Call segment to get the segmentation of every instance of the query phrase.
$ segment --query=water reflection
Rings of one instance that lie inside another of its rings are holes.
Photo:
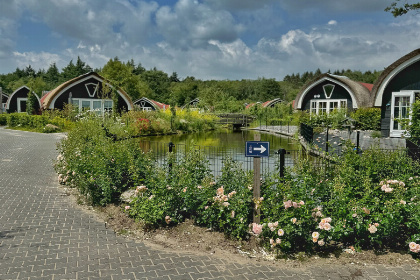
[[[166,161],[168,155],[170,142],[174,143],[173,151],[177,157],[183,156],[188,149],[194,148],[199,150],[208,159],[213,175],[218,176],[223,165],[223,160],[228,157],[238,162],[242,163],[242,167],[247,170],[253,170],[253,158],[245,157],[245,141],[254,141],[254,135],[260,132],[252,131],[240,131],[236,132],[228,131],[209,131],[205,132],[177,135],[171,135],[147,137],[140,139],[141,148],[146,152],[152,151],[155,156],[157,161],[162,164]],[[276,152],[280,149],[285,149],[291,153],[285,155],[285,166],[292,166],[296,160],[298,154],[296,151],[300,149],[300,144],[291,138],[265,133],[260,133],[261,141],[266,141],[270,142],[270,156],[267,158],[261,158],[261,168],[262,172],[272,172],[278,170],[279,160],[279,156]]]
[[[245,141],[254,141],[254,135],[259,132],[253,131],[244,131],[233,132],[231,131],[211,131],[187,134],[146,137],[141,139],[166,143],[171,142],[175,144],[193,145],[205,147],[206,146],[212,146],[227,150],[242,148],[245,152]],[[261,137],[261,141],[266,141],[270,142],[270,154],[274,154],[278,149],[282,148],[288,150],[298,150],[300,144],[293,139],[279,135],[264,133],[260,133]]]

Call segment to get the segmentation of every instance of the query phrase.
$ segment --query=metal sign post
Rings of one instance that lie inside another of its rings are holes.
[[[260,142],[261,137],[260,134],[254,134],[254,141],[247,141],[246,146],[245,157],[253,157],[253,170],[254,168],[253,189],[254,206],[253,217],[253,222],[259,224],[260,222],[260,211],[259,202],[261,194],[260,195],[261,175],[261,157],[268,157],[270,149],[269,148],[269,142]]]

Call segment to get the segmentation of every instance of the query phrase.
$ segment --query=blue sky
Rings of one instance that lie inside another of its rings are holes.
[[[155,67],[168,73],[177,72],[179,77],[193,76],[200,79],[255,79],[259,77],[282,79],[286,74],[314,71],[318,68],[323,72],[336,69],[367,70],[381,70],[402,56],[420,47],[420,15],[413,13],[396,19],[383,9],[393,1],[383,0],[355,0],[349,1],[325,0],[154,0],[0,0],[0,73],[13,72],[17,67],[23,68],[29,65],[36,69],[47,69],[54,61],[60,69],[79,56],[93,68],[102,67],[108,60],[117,56],[123,61],[133,59],[148,69]]]

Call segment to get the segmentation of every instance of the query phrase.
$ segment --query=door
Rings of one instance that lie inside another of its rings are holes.
[[[27,98],[17,98],[17,108],[19,113],[24,112],[26,112]]]
[[[414,101],[414,92],[392,92],[391,109],[391,114],[390,133],[390,137],[402,137],[403,135],[407,135],[407,132],[404,128],[405,124],[408,124],[411,118],[410,114],[411,106]]]

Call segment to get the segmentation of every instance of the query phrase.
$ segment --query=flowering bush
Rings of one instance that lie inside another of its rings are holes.
[[[267,247],[274,247],[280,249],[284,253],[290,252],[320,250],[327,246],[353,246],[357,248],[400,248],[410,243],[410,251],[413,246],[410,242],[419,242],[417,235],[420,230],[420,214],[417,202],[420,182],[418,177],[412,175],[419,172],[418,163],[414,162],[402,152],[384,152],[376,150],[367,150],[361,156],[350,150],[342,158],[338,159],[336,164],[329,164],[322,172],[304,159],[291,170],[283,182],[279,183],[280,179],[275,176],[265,182],[263,189],[264,201],[262,206],[263,228],[260,237]],[[281,228],[282,237],[275,233]],[[281,243],[274,242],[277,238],[281,238]]]
[[[96,119],[81,121],[76,129],[68,134],[68,138],[62,141],[58,148],[60,153],[55,165],[60,183],[76,187],[95,204],[105,204],[119,200],[120,193],[129,188],[135,188],[136,197],[124,210],[134,218],[152,227],[176,225],[187,218],[194,219],[197,224],[221,231],[240,240],[254,235],[266,248],[285,254],[301,251],[314,252],[334,247],[364,249],[403,248],[415,255],[420,252],[420,212],[419,202],[420,194],[419,164],[413,161],[402,152],[367,150],[360,154],[350,149],[341,157],[320,167],[313,164],[305,157],[298,160],[293,168],[288,169],[284,178],[279,178],[277,173],[265,176],[261,188],[261,197],[253,198],[251,174],[243,170],[240,165],[231,160],[225,160],[221,177],[213,178],[209,170],[208,162],[199,151],[191,150],[181,158],[169,157],[165,165],[159,166],[148,155],[143,153],[135,140],[127,140],[114,142],[107,137],[100,123]],[[261,210],[261,224],[252,223],[252,216],[255,206]]]

